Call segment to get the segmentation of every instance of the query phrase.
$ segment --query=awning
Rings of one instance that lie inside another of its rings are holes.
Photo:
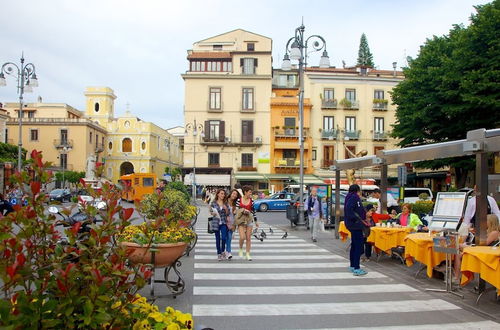
[[[236,180],[245,181],[249,181],[266,180],[266,177],[262,174],[254,173],[256,174],[250,173],[237,173],[235,174],[235,178]]]
[[[307,185],[308,184],[324,184],[324,180],[314,175],[304,175],[303,183]],[[295,176],[291,176],[291,179],[295,181],[298,184],[300,184],[300,176],[294,175]]]
[[[231,176],[228,174],[196,174],[195,179],[196,185],[219,186],[230,186]],[[192,185],[192,173],[184,176],[184,185]]]
[[[288,174],[267,174],[265,175],[268,180],[288,180],[290,179],[290,175]]]

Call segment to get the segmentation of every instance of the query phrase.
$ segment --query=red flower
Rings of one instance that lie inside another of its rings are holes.
[[[19,266],[23,266],[26,260],[25,256],[22,253],[18,255],[17,254],[16,261]]]
[[[4,258],[10,258],[11,254],[11,250],[7,249],[5,249],[3,255],[4,253]]]

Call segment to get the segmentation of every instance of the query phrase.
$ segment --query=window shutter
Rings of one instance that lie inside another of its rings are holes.
[[[225,123],[224,121],[220,121],[219,136],[221,142],[224,142],[225,140]]]
[[[258,60],[256,57],[254,60],[254,66],[257,67],[258,65]]]
[[[206,120],[208,121],[205,121],[204,128],[204,132],[205,136],[203,140],[206,141],[208,141],[210,138],[210,121]]]
[[[253,121],[248,121],[248,127],[247,134],[248,142],[253,142],[254,138],[253,140]]]
[[[242,57],[240,60],[240,67],[243,67],[244,65],[244,60]]]

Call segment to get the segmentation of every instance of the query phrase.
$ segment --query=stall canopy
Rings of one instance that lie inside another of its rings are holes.
[[[196,185],[215,186],[230,186],[231,175],[227,174],[196,174]],[[184,176],[184,185],[192,185],[192,173]]]
[[[304,177],[303,181],[304,185],[313,184],[324,184],[324,183],[323,179],[318,177],[314,175],[304,175]],[[292,175],[291,177],[290,175],[290,179],[294,181],[298,184],[300,184],[300,176],[296,175]]]
[[[375,179],[356,179],[355,182],[357,184],[361,187],[362,190],[370,191],[379,188],[375,183]],[[341,179],[340,182],[340,189],[343,190],[348,190],[349,186],[349,184],[347,179]],[[324,183],[328,184],[335,185],[335,178],[329,178],[322,180],[325,182]]]

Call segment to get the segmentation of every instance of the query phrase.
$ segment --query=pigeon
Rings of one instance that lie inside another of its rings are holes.
[[[263,241],[263,237],[258,237],[255,233],[253,236],[257,239],[261,241],[262,243]]]
[[[263,229],[262,228],[260,236],[263,238],[266,238],[267,236]]]
[[[282,239],[286,239],[288,235],[288,234],[286,231],[285,233],[282,237]]]
[[[258,229],[256,228],[254,229],[253,230],[252,234],[257,234]]]
[[[269,231],[272,235],[274,233],[271,227],[269,227]]]

